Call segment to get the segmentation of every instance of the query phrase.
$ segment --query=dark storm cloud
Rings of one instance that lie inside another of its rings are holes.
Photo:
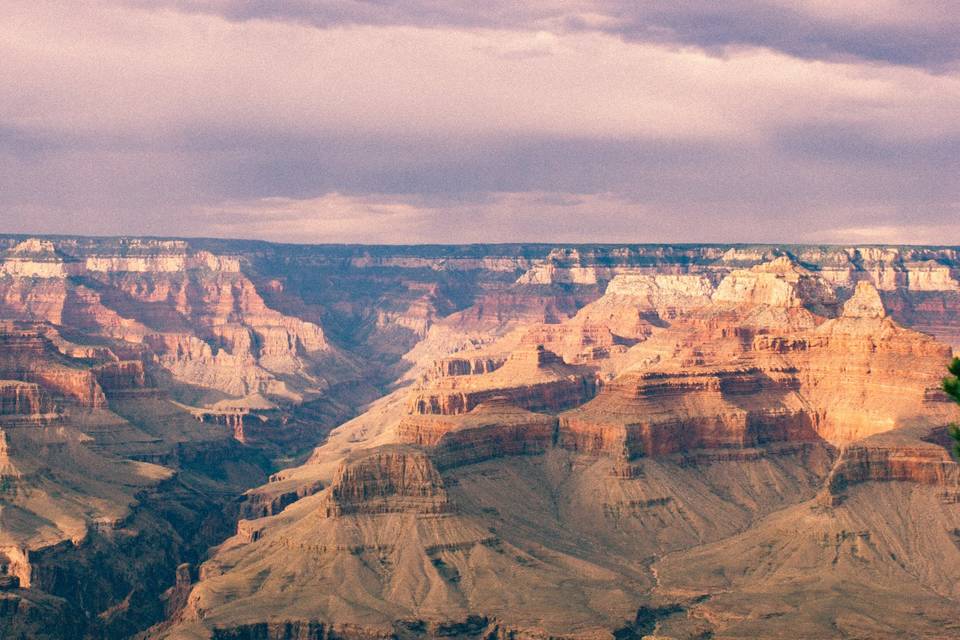
[[[457,1],[401,0],[375,2],[351,0],[163,0],[131,0],[132,4],[146,8],[173,7],[183,11],[213,13],[235,21],[262,20],[287,20],[324,28],[342,25],[397,25],[438,28],[593,30],[617,35],[630,40],[692,46],[719,54],[736,47],[765,47],[806,59],[854,59],[939,69],[960,59],[960,12],[952,3],[926,0],[886,2],[813,2],[766,0],[679,0],[640,2],[618,0],[523,2],[496,0],[477,4]]]

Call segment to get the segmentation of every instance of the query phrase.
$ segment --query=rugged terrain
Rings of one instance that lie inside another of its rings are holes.
[[[944,430],[957,411],[938,387],[960,335],[960,252],[950,248],[901,247],[476,245],[461,247],[294,246],[241,241],[6,237],[0,248],[0,637],[99,638],[599,638],[952,637],[960,633],[960,475]]]

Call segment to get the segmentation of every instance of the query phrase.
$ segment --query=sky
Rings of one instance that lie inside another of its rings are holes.
[[[944,0],[751,0],[643,2],[624,0],[461,1],[418,0],[4,0],[0,32],[0,232],[253,238],[284,242],[419,243],[525,242],[763,242],[960,244],[960,11]]]

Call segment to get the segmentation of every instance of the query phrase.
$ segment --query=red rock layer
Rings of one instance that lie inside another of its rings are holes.
[[[402,442],[428,447],[431,458],[440,470],[504,456],[542,453],[552,445],[557,422],[555,417],[530,412],[510,405],[500,398],[492,402],[481,404],[466,414],[455,416],[414,415],[406,417],[397,428],[397,438]]]
[[[451,510],[440,474],[424,451],[402,447],[380,447],[360,454],[341,463],[331,486],[327,511],[329,517],[357,513],[383,513],[399,511],[421,513],[441,513]]]
[[[19,381],[0,380],[0,416],[28,416],[43,413],[45,408],[41,392],[38,385]]]
[[[672,373],[660,372],[639,372],[623,375],[605,387],[601,395],[583,407],[560,416],[558,445],[574,451],[630,458],[672,454],[692,449],[713,448],[744,448],[772,442],[804,442],[818,439],[810,415],[796,392],[797,383],[794,371],[745,368],[703,370]]]
[[[841,500],[846,489],[851,485],[871,481],[905,481],[942,487],[944,498],[953,499],[960,495],[960,469],[946,449],[938,444],[911,438],[909,433],[892,432],[851,444],[842,448],[839,457],[826,482],[821,500],[834,505]]]
[[[139,361],[117,361],[95,366],[93,370],[95,376],[102,389],[107,392],[142,388],[146,386],[146,378],[143,363]]]
[[[557,411],[580,404],[594,395],[597,383],[591,372],[566,365],[557,354],[539,347],[518,350],[512,353],[506,363],[489,374],[450,376],[430,381],[413,395],[409,405],[411,414],[425,414],[452,415],[467,413],[480,404],[498,398],[516,406],[533,411]]]
[[[506,362],[506,357],[484,356],[474,357],[450,357],[436,361],[432,372],[434,377],[441,377],[471,375],[479,375],[492,372],[501,366]]]

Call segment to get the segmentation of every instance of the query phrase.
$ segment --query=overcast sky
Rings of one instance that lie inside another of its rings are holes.
[[[719,242],[960,243],[960,13],[953,2],[918,0],[752,0],[641,2],[635,0],[455,1],[433,0],[4,0],[0,31],[0,232],[242,237],[297,242]]]

